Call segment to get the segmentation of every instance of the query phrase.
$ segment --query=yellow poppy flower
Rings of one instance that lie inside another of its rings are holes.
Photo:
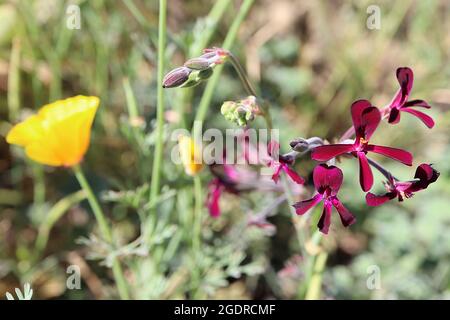
[[[98,97],[89,97],[80,95],[63,100],[60,100],[42,107],[37,114],[31,116],[24,121],[16,125],[11,129],[6,138],[8,143],[23,146],[28,157],[40,163],[52,166],[72,166],[78,164],[82,159],[88,148],[90,140],[91,127],[100,101]]]
[[[185,169],[186,174],[193,176],[197,174],[203,167],[202,163],[201,148],[195,144],[195,141],[191,137],[183,135],[178,136],[178,142],[181,161]]]

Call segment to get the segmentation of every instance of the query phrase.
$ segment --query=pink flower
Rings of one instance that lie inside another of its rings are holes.
[[[342,223],[346,227],[352,224],[356,221],[355,217],[347,210],[337,197],[337,194],[342,184],[343,178],[343,174],[341,170],[334,166],[329,166],[325,164],[321,164],[316,166],[313,172],[313,178],[315,187],[318,193],[317,195],[310,199],[298,202],[293,205],[297,214],[301,215],[305,213],[320,202],[324,200],[324,208],[318,224],[318,228],[323,233],[327,235],[331,221],[331,217],[332,207],[334,206],[338,212]]]
[[[421,120],[428,128],[432,128],[435,123],[431,117],[422,112],[412,108],[413,107],[420,107],[430,109],[431,107],[426,101],[422,100],[408,100],[413,84],[413,72],[410,68],[406,67],[402,67],[397,69],[396,73],[397,77],[400,87],[390,105],[388,110],[389,114],[388,122],[394,124],[398,123],[400,120],[400,112],[407,112],[415,116]]]
[[[386,190],[387,188],[387,193],[383,195],[375,195],[369,192],[366,196],[366,201],[369,206],[378,206],[388,201],[396,198],[400,201],[404,201],[404,198],[409,198],[413,196],[415,192],[426,189],[428,185],[436,181],[439,177],[440,173],[434,169],[431,165],[427,164],[422,164],[416,168],[416,172],[414,176],[415,180],[402,182],[396,180],[391,177],[385,184]]]
[[[298,184],[304,184],[304,179],[295,172],[295,171],[289,167],[294,164],[295,160],[294,156],[288,155],[279,155],[279,151],[280,147],[279,142],[271,141],[267,148],[268,153],[271,158],[268,162],[268,166],[272,168],[274,172],[272,176],[272,180],[276,183],[278,182],[281,171],[284,171],[292,180]]]
[[[354,144],[333,144],[315,147],[312,151],[312,159],[319,161],[327,161],[341,154],[349,153],[358,158],[360,169],[360,185],[364,191],[369,191],[373,184],[373,175],[368,160],[366,156],[367,152],[372,152],[380,154],[401,162],[408,166],[412,166],[412,155],[407,151],[400,149],[383,146],[373,145],[369,144],[369,140],[381,120],[381,115],[379,110],[366,100],[358,100],[353,103],[351,107],[352,120],[356,136]]]

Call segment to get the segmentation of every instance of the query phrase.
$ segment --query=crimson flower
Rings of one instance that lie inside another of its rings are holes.
[[[223,173],[219,175],[213,169],[212,171],[216,176],[208,185],[208,193],[206,201],[206,206],[209,212],[212,217],[216,217],[220,216],[221,212],[219,205],[219,200],[223,192],[226,191],[235,194],[239,192],[236,188],[236,184],[238,183],[238,172],[232,165],[224,164],[222,165]]]
[[[347,210],[337,197],[337,194],[343,182],[343,172],[337,167],[324,164],[318,164],[313,171],[313,177],[314,185],[318,193],[313,198],[298,202],[293,205],[297,214],[302,215],[323,200],[324,202],[324,206],[322,214],[318,223],[319,230],[327,235],[331,221],[332,206],[335,207],[339,214],[342,224],[346,227],[352,224],[356,221],[355,217]]]
[[[388,201],[396,198],[400,201],[404,201],[404,198],[408,198],[413,197],[414,193],[427,188],[429,184],[434,182],[439,178],[440,173],[434,169],[431,165],[424,163],[417,167],[414,178],[416,180],[402,182],[396,180],[391,177],[385,184],[386,190],[387,188],[387,193],[383,195],[375,195],[369,192],[366,196],[366,201],[369,206],[378,206]]]
[[[381,116],[380,111],[367,100],[358,100],[352,104],[351,109],[352,119],[356,137],[354,144],[334,144],[319,146],[313,149],[311,155],[314,160],[321,161],[327,161],[341,154],[349,153],[358,158],[360,170],[360,184],[364,192],[370,190],[373,184],[373,175],[368,160],[366,156],[367,152],[372,152],[380,154],[401,162],[406,165],[412,166],[412,155],[408,152],[404,150],[390,147],[369,144],[369,140],[381,121]]]
[[[271,158],[268,162],[268,166],[272,168],[274,172],[272,176],[272,180],[276,183],[278,182],[281,171],[284,171],[292,180],[298,184],[302,184],[305,182],[303,178],[297,174],[294,170],[289,167],[295,163],[295,157],[291,155],[279,155],[279,151],[280,147],[279,142],[271,141],[268,146],[268,153]]]
[[[395,124],[400,121],[400,112],[407,112],[415,116],[421,120],[428,128],[432,128],[435,124],[432,118],[426,114],[422,112],[412,108],[413,107],[420,107],[430,109],[431,107],[426,101],[417,99],[407,101],[412,88],[414,79],[413,72],[410,68],[406,67],[402,67],[397,69],[396,73],[397,77],[400,87],[390,105],[388,110],[389,114],[388,122]]]

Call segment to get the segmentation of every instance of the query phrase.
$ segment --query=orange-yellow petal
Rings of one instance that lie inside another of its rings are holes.
[[[11,144],[17,144],[15,145],[25,146],[28,144],[40,139],[43,134],[43,130],[41,122],[40,117],[34,114],[24,121],[16,125],[11,129],[6,138],[6,141]]]
[[[56,101],[41,108],[37,115],[33,116],[14,127],[8,135],[8,142],[20,145],[26,147],[26,154],[32,159],[36,161],[47,165],[58,166],[62,165],[67,166],[75,165],[81,161],[89,146],[91,128],[100,100],[96,97],[77,96],[68,99]]]
[[[193,176],[195,175],[203,168],[201,152],[201,149],[195,142],[192,138],[187,136],[182,135],[178,137],[178,142],[181,161],[185,169],[186,174]]]

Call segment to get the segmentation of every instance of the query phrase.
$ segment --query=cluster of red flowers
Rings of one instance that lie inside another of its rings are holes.
[[[367,156],[369,152],[380,154],[412,167],[413,157],[408,151],[391,147],[370,144],[369,141],[382,119],[387,119],[388,123],[395,124],[399,122],[401,112],[406,112],[418,117],[429,129],[435,125],[433,119],[424,113],[412,108],[417,107],[429,109],[430,105],[423,100],[408,100],[413,84],[413,72],[409,67],[397,68],[397,77],[400,87],[390,104],[381,111],[366,100],[359,100],[354,102],[351,107],[351,113],[353,125],[349,132],[354,133],[355,137],[354,141],[343,140],[336,144],[320,145],[314,145],[310,150],[312,159],[321,162],[327,162],[341,155],[348,154],[358,159],[359,165],[359,177],[361,188],[366,193],[366,201],[369,206],[377,206],[395,198],[401,201],[412,196],[416,192],[425,189],[439,178],[439,173],[429,164],[424,163],[418,166],[413,181],[400,181],[386,170],[381,170],[379,165]],[[324,203],[323,211],[318,224],[318,229],[327,235],[330,226],[332,207],[336,208],[344,227],[353,224],[356,220],[346,207],[342,204],[337,195],[343,181],[343,173],[337,166],[321,163],[313,170],[313,181],[317,194],[310,199],[301,201],[294,204],[297,214],[302,215],[320,202]],[[268,153],[272,159],[267,163],[274,171],[272,178],[276,183],[282,171],[297,184],[302,184],[306,181],[291,168],[296,159],[295,153],[276,156],[280,145],[272,141],[268,147]],[[219,215],[218,202],[220,193],[225,190],[233,193],[237,191],[232,187],[240,180],[233,173],[232,167],[227,166],[226,179],[216,178],[210,186],[212,190],[209,194],[207,204],[212,216]],[[378,169],[387,177],[386,185],[387,193],[383,195],[375,195],[369,192],[374,182],[371,165]]]

